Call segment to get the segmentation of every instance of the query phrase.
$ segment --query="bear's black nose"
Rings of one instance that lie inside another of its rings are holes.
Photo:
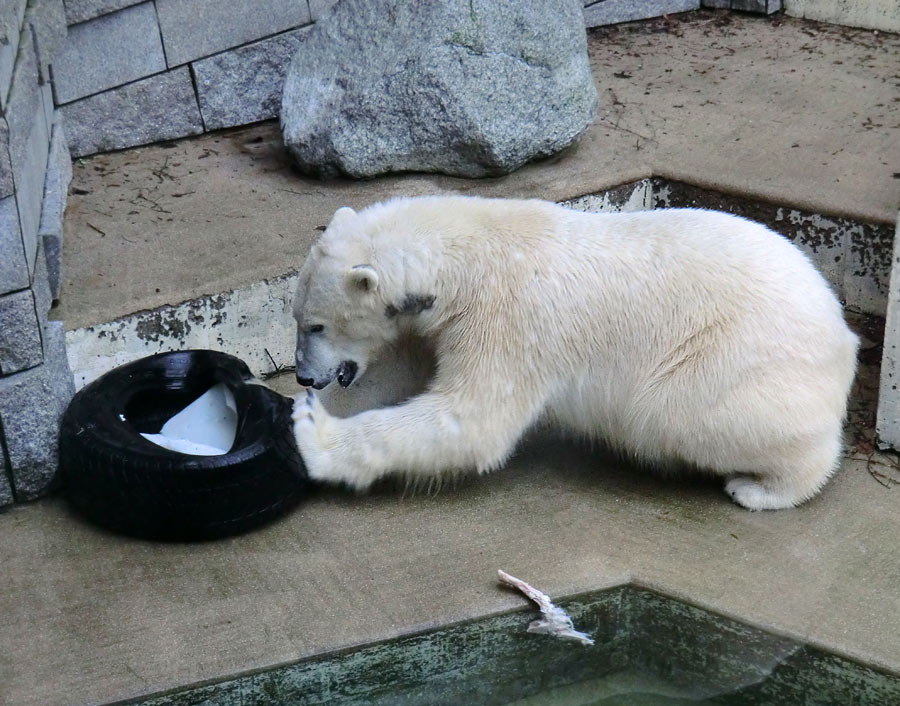
[[[297,381],[301,386],[308,387],[312,386],[314,382],[313,378],[301,377],[298,373],[296,376]]]

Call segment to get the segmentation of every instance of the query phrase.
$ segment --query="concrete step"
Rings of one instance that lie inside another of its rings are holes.
[[[589,50],[601,101],[596,122],[573,149],[499,179],[467,180],[434,175],[399,175],[363,182],[307,180],[291,171],[275,122],[76,161],[67,215],[61,304],[53,313],[65,322],[72,361],[80,384],[112,366],[150,352],[185,346],[221,348],[242,356],[259,372],[290,363],[293,333],[289,314],[293,275],[320,229],[339,206],[361,207],[397,195],[456,193],[569,200],[586,194],[624,207],[698,206],[732,210],[764,222],[804,246],[850,308],[883,315],[900,183],[892,175],[900,161],[900,105],[894,101],[892,80],[900,37],[793,20],[723,13],[694,13],[670,19],[601,28],[590,33]]]
[[[70,329],[66,335],[69,360],[79,388],[117,365],[158,352],[191,348],[211,348],[242,357],[257,375],[270,375],[293,365],[295,329],[291,308],[297,275],[290,272],[240,288],[122,316],[111,321]],[[826,216],[779,205],[763,203],[654,176],[562,202],[567,207],[594,212],[629,211],[673,207],[709,208],[731,212],[763,223],[795,241],[823,273],[848,310],[881,316],[885,314],[894,228],[886,224],[861,223],[845,217]],[[324,214],[320,220],[327,222],[331,214]]]

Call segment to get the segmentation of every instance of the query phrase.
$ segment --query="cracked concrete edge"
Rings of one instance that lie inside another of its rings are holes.
[[[698,186],[693,183],[653,178],[653,208],[680,207],[706,208],[724,211],[759,222],[790,239],[805,253],[830,284],[835,293],[845,306],[855,311],[883,316],[887,306],[888,296],[888,281],[891,270],[891,249],[894,238],[892,225],[862,222],[843,217],[828,215],[767,200],[758,200],[746,195],[737,195]]]
[[[289,273],[247,287],[135,313],[112,321],[70,330],[66,336],[68,353],[79,389],[109,370],[142,357],[165,351],[193,348],[208,348],[229,353],[243,359],[255,374],[259,375],[293,364],[294,324],[291,309],[297,274]],[[650,180],[641,180],[611,189],[601,194],[586,195],[562,203],[578,210],[595,211],[626,211],[647,209],[650,203]]]
[[[891,273],[885,327],[876,429],[880,447],[900,450],[900,213],[898,213],[897,227],[893,247],[893,265]]]
[[[140,312],[109,322],[68,331],[66,335],[67,348],[78,390],[112,368],[143,357],[166,351],[199,348],[222,351],[241,357],[257,375],[285,365],[293,364],[294,335],[291,303],[296,285],[296,274],[288,274],[257,283],[245,288]]]
[[[815,20],[840,25],[892,32],[900,32],[900,5],[893,0],[858,0],[852,3],[845,0],[784,0],[784,8],[787,15],[795,17]]]
[[[763,184],[738,181],[727,183],[706,179],[701,173],[680,171],[677,166],[654,164],[648,170],[648,178],[684,183],[713,192],[746,200],[780,204],[786,206],[783,188],[777,184]],[[791,198],[789,207],[804,211],[876,225],[894,226],[894,218],[883,211],[865,204],[855,204],[853,209],[837,207],[824,200],[820,201],[813,196],[794,195]],[[734,173],[735,179],[740,179],[739,174]]]
[[[181,303],[137,312],[114,320],[69,330],[65,338],[78,389],[115,367],[158,352],[191,348],[210,348],[241,357],[258,376],[293,364],[294,324],[290,309],[297,275],[290,273],[223,293],[195,298]],[[753,219],[790,238],[806,253],[830,283],[846,307],[882,316],[887,303],[887,281],[890,270],[889,246],[892,237],[886,228],[826,217],[770,203],[760,203],[744,197],[732,197],[686,184],[657,179],[641,179],[608,189],[559,202],[577,210],[597,212],[633,211],[664,207],[690,207],[713,208]]]
[[[629,580],[554,599],[576,623],[597,639],[597,645],[590,653],[563,641],[538,637],[522,638],[535,609],[520,602],[508,608],[463,620],[415,628],[388,640],[363,643],[209,683],[189,686],[162,696],[152,695],[127,702],[133,706],[174,706],[189,699],[192,703],[241,704],[250,693],[261,706],[291,702],[301,693],[305,704],[327,704],[337,698],[349,705],[387,704],[400,697],[419,704],[442,685],[442,703],[499,703],[498,689],[503,691],[503,703],[520,703],[517,699],[584,682],[593,689],[592,698],[597,698],[596,681],[632,667],[651,674],[658,665],[677,666],[667,674],[673,687],[689,686],[695,695],[701,691],[707,697],[736,692],[763,679],[789,702],[800,693],[825,691],[836,700],[854,698],[863,683],[870,698],[890,699],[900,691],[900,676],[795,636],[777,633],[639,581]],[[535,640],[539,649],[522,650],[522,639]],[[709,644],[716,646],[716,654],[705,653]],[[685,633],[699,639],[685,641]],[[797,679],[797,674],[818,678]]]

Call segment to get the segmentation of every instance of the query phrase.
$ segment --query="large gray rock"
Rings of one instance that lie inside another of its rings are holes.
[[[450,0],[432,3],[397,0],[343,0],[326,13],[304,39],[287,73],[281,115],[284,140],[302,171],[322,176],[370,177],[385,172],[424,171],[476,177],[509,173],[529,160],[553,154],[572,144],[591,123],[598,100],[588,61],[582,5],[578,0],[532,0],[504,3],[487,0]]]

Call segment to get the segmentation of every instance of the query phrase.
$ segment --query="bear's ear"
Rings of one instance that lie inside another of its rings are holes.
[[[328,227],[339,225],[344,222],[357,215],[353,209],[349,207],[340,207],[334,214]]]
[[[353,290],[363,292],[371,293],[377,289],[379,281],[379,276],[375,269],[370,265],[366,264],[358,264],[346,272],[346,282]]]

